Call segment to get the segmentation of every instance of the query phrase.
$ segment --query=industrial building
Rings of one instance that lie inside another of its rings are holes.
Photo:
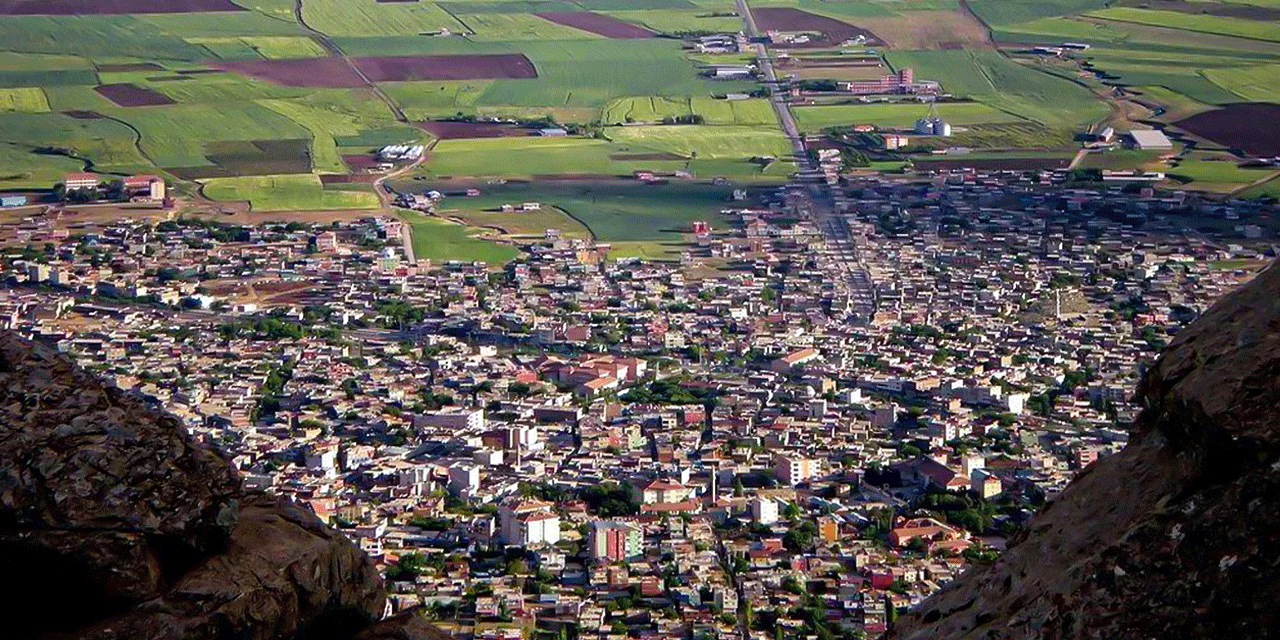
[[[1173,142],[1161,131],[1152,129],[1150,130],[1131,130],[1129,134],[1133,142],[1134,148],[1142,150],[1171,150],[1173,147]]]
[[[951,125],[939,117],[935,116],[917,119],[914,130],[917,135],[927,135],[947,137],[951,135],[952,131]]]

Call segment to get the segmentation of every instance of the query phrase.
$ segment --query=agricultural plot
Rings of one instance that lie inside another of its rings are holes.
[[[1239,149],[1248,154],[1265,157],[1280,156],[1280,128],[1276,128],[1276,122],[1280,121],[1280,104],[1268,103],[1240,103],[1197,114],[1176,122],[1176,126],[1197,136],[1231,148]]]
[[[189,42],[206,47],[215,52],[220,58],[257,57],[270,59],[313,58],[325,56],[326,52],[314,39],[298,36],[248,36],[244,37],[197,37],[185,38]]]
[[[685,168],[680,158],[664,160],[631,160],[614,158],[634,151],[630,147],[601,140],[577,138],[530,138],[490,139],[441,140],[433,149],[429,160],[421,170],[423,174],[432,177],[470,178],[497,177],[529,178],[552,175],[587,176],[624,176],[641,169],[672,171]],[[644,152],[654,151],[645,147]]]
[[[704,220],[717,227],[725,227],[732,223],[719,212],[728,204],[733,188],[702,183],[679,182],[649,185],[626,181],[607,180],[560,182],[511,182],[499,185],[478,185],[482,192],[481,198],[446,199],[446,208],[469,209],[497,207],[504,203],[539,202],[544,210],[554,209],[565,213],[601,242],[680,242],[693,221]],[[531,214],[515,213],[491,213],[479,218],[468,213],[458,216],[501,228],[507,224],[520,225],[519,218]],[[514,223],[504,223],[503,217],[516,219]],[[563,221],[553,220],[554,225],[564,225]]]
[[[83,163],[75,159],[61,155],[33,154],[28,147],[7,143],[0,143],[0,191],[24,189],[46,189],[63,178],[66,173],[83,170]]]
[[[987,28],[967,12],[959,10],[930,10],[926,11],[904,11],[892,16],[880,17],[861,17],[856,20],[858,25],[872,32],[889,47],[896,49],[917,50],[947,50],[990,47]]]
[[[706,97],[672,98],[657,96],[623,98],[610,103],[602,112],[601,123],[607,125],[619,125],[629,123],[660,123],[665,118],[677,118],[695,115],[703,117],[707,124],[772,125],[777,121],[770,102],[766,99],[724,100]]]
[[[152,89],[128,83],[102,85],[95,87],[96,91],[117,105],[123,107],[134,107],[153,106],[174,104],[174,101],[163,94]]]
[[[0,165],[0,175],[26,174],[30,166],[47,166],[52,161],[50,157],[33,151],[44,148],[63,149],[79,158],[91,159],[99,171],[132,171],[151,166],[151,162],[141,155],[135,145],[135,134],[127,125],[109,119],[78,119],[55,113],[0,112],[0,142],[10,145],[11,151],[0,160],[18,162]],[[25,149],[33,156],[26,161],[21,161],[12,153],[12,149]],[[76,159],[75,166],[82,166],[82,161]],[[53,183],[47,183],[41,186],[48,187]]]
[[[1279,172],[1272,168],[1244,168],[1239,166],[1238,159],[1232,157],[1196,155],[1180,160],[1176,166],[1166,170],[1169,177],[1180,181],[1189,182],[1188,188],[1217,192],[1226,192],[1275,177]]]
[[[1271,64],[1248,67],[1203,69],[1201,73],[1210,82],[1248,101],[1255,102],[1280,102],[1280,64]]]
[[[382,88],[406,114],[411,120],[427,120],[435,118],[453,116],[459,113],[475,114],[477,101],[490,85],[490,80],[477,80],[479,81],[385,83]]]
[[[1280,24],[1269,20],[1247,20],[1202,14],[1191,14],[1178,12],[1124,7],[1114,7],[1088,13],[1089,16],[1107,20],[1140,24],[1204,33],[1276,42],[1280,42]]]
[[[624,22],[641,25],[652,32],[672,34],[695,32],[712,32],[737,33],[742,27],[741,19],[736,16],[713,15],[705,10],[651,9],[642,9],[632,6],[617,10],[609,10],[603,13]]]
[[[780,131],[773,128],[729,126],[650,126],[610,127],[603,132],[606,137],[615,142],[644,147],[683,158],[737,159],[745,161],[753,157],[767,157],[778,158],[788,156],[791,152],[790,143]]]
[[[313,28],[334,37],[366,37],[407,35],[414,36],[446,29],[455,33],[465,33],[469,30],[452,15],[436,4],[428,2],[382,3],[372,0],[304,0],[303,5],[303,19]]]
[[[253,211],[288,211],[366,209],[380,208],[380,202],[375,194],[365,191],[350,191],[326,190],[317,176],[304,174],[300,175],[278,175],[214,178],[203,181],[203,192],[206,197],[221,201],[248,201]]]
[[[1087,88],[1068,80],[1014,61],[994,51],[923,51],[919,52],[890,52],[886,57],[893,68],[913,67],[917,78],[941,79],[944,89],[953,94],[967,97],[995,108],[1053,128],[1082,127],[1097,122],[1108,115],[1109,109]]]
[[[106,112],[126,121],[141,134],[140,146],[147,157],[160,167],[191,167],[209,164],[206,154],[206,144],[227,141],[258,140],[286,140],[307,139],[310,132],[293,121],[265,107],[252,103],[230,103],[215,105],[196,104],[190,105],[175,105],[154,109],[117,109]]]
[[[783,7],[762,7],[751,9],[759,29],[766,31],[815,33],[821,35],[800,46],[805,47],[828,47],[847,41],[861,38],[863,43],[870,46],[884,44],[873,32],[836,19],[793,8]],[[779,45],[783,48],[788,48],[793,45]]]
[[[606,15],[586,11],[570,12],[541,12],[534,15],[549,21],[589,33],[613,39],[626,39],[649,38],[656,34],[648,30]]]
[[[372,82],[398,82],[436,80],[458,80],[504,78],[535,78],[539,75],[530,60],[521,54],[480,54],[476,55],[440,55],[361,57],[351,59]],[[310,59],[226,61],[220,64],[221,68],[284,86],[328,88],[354,88],[366,86],[364,79],[341,58],[331,57]]]
[[[44,93],[40,88],[32,87],[0,89],[0,112],[49,112],[49,103]]]
[[[813,132],[824,128],[850,126],[862,124],[888,128],[911,128],[917,119],[931,115],[930,106],[922,104],[897,104],[882,103],[876,104],[809,106],[794,109],[796,119],[802,130]],[[939,103],[935,105],[936,113],[950,123],[961,126],[970,125],[1026,122],[1022,118],[978,102],[961,102],[957,103]]]
[[[542,198],[548,192],[539,186],[526,183],[509,183],[494,190],[488,185],[480,185],[483,194],[477,197],[449,198],[445,200],[439,213],[444,216],[461,220],[468,226],[501,230],[505,235],[515,238],[539,239],[544,237],[546,229],[555,229],[564,237],[581,238],[591,238],[591,233],[587,227],[552,204],[535,211],[505,212],[501,210],[504,205],[514,205],[531,201],[527,198]],[[516,184],[521,190],[507,189],[510,184]]]
[[[576,28],[573,24],[550,19],[545,16],[562,14],[491,13],[484,13],[465,16],[465,25],[475,33],[471,38],[476,41],[526,41],[570,40],[597,37],[594,33]]]
[[[0,15],[118,15],[160,13],[203,13],[244,11],[245,9],[228,0],[0,0]]]

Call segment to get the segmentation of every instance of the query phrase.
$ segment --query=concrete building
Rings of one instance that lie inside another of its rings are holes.
[[[623,562],[640,557],[643,553],[643,534],[638,527],[630,524],[606,521],[598,521],[591,524],[588,548],[592,559],[599,562]]]
[[[1135,148],[1142,150],[1170,150],[1174,147],[1172,142],[1162,131],[1151,129],[1153,130],[1131,130],[1129,134],[1133,142]]]
[[[751,501],[751,512],[753,521],[763,525],[770,525],[777,522],[779,518],[779,511],[777,502],[771,498],[765,497],[758,497]]]
[[[91,173],[73,173],[64,175],[63,183],[67,191],[73,191],[89,189],[96,189],[100,183],[100,175]]]
[[[433,427],[472,432],[484,430],[486,423],[483,409],[473,409],[458,408],[438,411],[414,416],[413,423],[415,429],[422,429],[426,427]]]
[[[476,465],[460,463],[449,467],[448,472],[448,488],[453,494],[465,497],[471,495],[479,489],[480,483],[479,469]]]
[[[550,503],[517,498],[512,498],[499,507],[500,534],[506,544],[520,546],[552,545],[560,541],[560,525],[559,516],[555,514]]]
[[[805,482],[818,475],[819,461],[792,454],[779,454],[774,457],[774,475],[782,484],[793,486]]]

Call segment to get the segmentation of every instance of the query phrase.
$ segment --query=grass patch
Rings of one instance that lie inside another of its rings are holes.
[[[412,226],[412,242],[416,259],[435,262],[460,261],[480,261],[495,266],[504,264],[520,254],[517,250],[509,246],[492,243],[472,236],[475,230],[466,226],[408,211],[400,211],[400,216]]]

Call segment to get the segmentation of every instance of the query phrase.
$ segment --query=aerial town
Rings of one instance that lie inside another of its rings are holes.
[[[401,220],[377,215],[349,222],[228,224],[155,210],[153,215],[104,220],[52,205],[0,227],[4,253],[0,324],[67,353],[114,384],[174,412],[199,439],[228,453],[250,485],[293,497],[359,544],[385,571],[394,612],[424,605],[439,628],[467,638],[876,638],[905,610],[974,565],[989,564],[1029,517],[1083,468],[1125,445],[1136,378],[1177,330],[1275,256],[1274,209],[1257,201],[1211,199],[1129,183],[1073,182],[1068,172],[966,171],[920,179],[848,178],[831,187],[836,211],[813,215],[812,192],[800,183],[724,204],[735,225],[693,224],[679,261],[609,260],[609,245],[548,232],[508,265],[414,260],[405,254]],[[164,183],[139,179],[124,186],[163,200]]]

